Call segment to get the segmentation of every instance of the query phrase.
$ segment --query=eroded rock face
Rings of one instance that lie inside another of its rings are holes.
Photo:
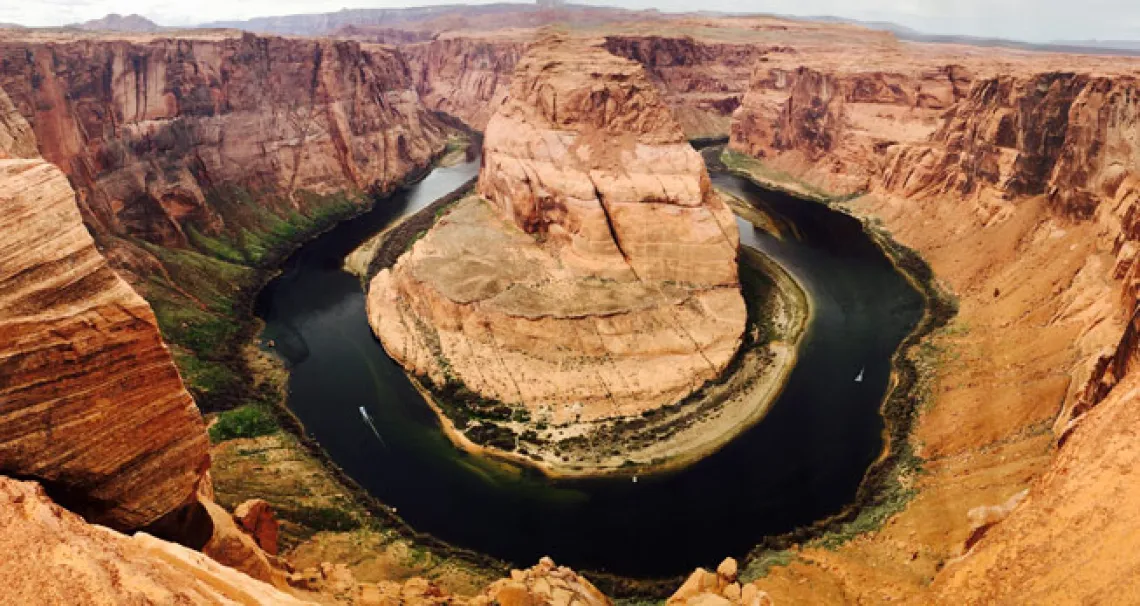
[[[95,521],[120,528],[136,528],[149,523],[192,499],[209,462],[203,421],[163,344],[151,308],[106,264],[81,220],[74,194],[62,172],[42,160],[0,160],[0,454],[0,473],[38,478],[68,494],[69,505]]]
[[[775,169],[804,178],[833,192],[846,193],[866,190],[882,169],[884,149],[900,143],[924,141],[934,130],[939,114],[967,94],[971,77],[968,69],[954,65],[932,68],[911,65],[865,71],[807,66],[789,69],[785,63],[777,65],[758,64],[740,108],[734,113],[730,145],[733,150],[764,160]]]
[[[0,89],[0,159],[13,158],[33,158],[38,157],[35,137],[29,124],[18,112],[6,94]]]
[[[516,408],[535,422],[561,424],[635,415],[679,400],[722,372],[740,345],[746,314],[739,288],[736,261],[738,238],[733,215],[712,189],[703,164],[638,64],[615,57],[599,47],[553,38],[537,46],[518,66],[509,101],[488,124],[478,195],[460,202],[392,268],[375,276],[369,296],[370,322],[389,353],[408,369],[439,387],[459,385],[468,393]]]
[[[85,221],[100,234],[127,235],[166,245],[185,245],[191,228],[210,234],[223,229],[236,210],[220,206],[217,197],[238,187],[250,193],[262,207],[288,212],[298,191],[326,192],[386,190],[413,170],[426,165],[443,146],[444,128],[420,103],[404,62],[397,53],[379,46],[364,47],[357,43],[230,35],[152,40],[77,39],[56,43],[16,39],[0,41],[0,82],[38,136],[43,157],[62,168],[78,191]]]
[[[914,602],[979,602],[1118,599],[1137,592],[1129,573],[1136,560],[1119,539],[1136,517],[1128,459],[1134,456],[1129,419],[1136,393],[1136,245],[1137,87],[1134,77],[1115,75],[1104,65],[1079,71],[1036,70],[981,77],[936,121],[924,120],[921,108],[893,114],[880,102],[875,112],[894,119],[874,121],[846,94],[841,145],[824,155],[832,174],[821,174],[790,160],[798,151],[748,145],[773,139],[758,111],[741,114],[733,144],[800,179],[826,187],[856,173],[869,193],[849,207],[881,220],[901,241],[923,252],[939,276],[961,296],[961,326],[973,324],[971,333],[939,338],[964,357],[937,377],[938,395],[919,419],[915,440],[935,474],[925,481],[921,496],[879,533],[836,557],[809,552],[812,565],[790,567],[764,580],[764,587],[778,597],[800,595],[795,586],[840,587],[845,600],[900,595],[897,575],[878,574],[871,583],[849,583],[854,566],[847,561],[899,542],[917,563],[929,549],[941,549],[953,559],[935,575],[930,594],[918,589]],[[953,486],[972,486],[979,495],[993,485],[1003,487],[989,496],[955,495]],[[957,536],[953,550],[914,536]],[[1054,436],[1029,437],[1024,427],[1044,427],[1054,423]],[[854,143],[860,138],[880,140],[867,155]],[[988,462],[982,452],[999,444],[1003,455]],[[1019,465],[1043,474],[1034,482],[1029,471],[1009,471]],[[1108,499],[1114,502],[1112,516],[1100,513]],[[1047,449],[1055,436],[1061,444],[1055,455]],[[757,86],[755,108],[766,93]]]
[[[484,130],[491,117],[505,101],[510,88],[511,76],[530,41],[526,39],[488,39],[445,37],[428,42],[403,46],[400,51],[406,58],[417,90],[427,107],[458,117],[475,129]]]

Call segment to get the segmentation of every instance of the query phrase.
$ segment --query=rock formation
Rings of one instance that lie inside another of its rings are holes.
[[[506,606],[522,606],[528,604],[546,604],[572,606],[612,606],[612,601],[587,580],[566,567],[556,566],[551,558],[542,558],[538,565],[526,570],[512,570],[509,577],[495,582],[486,589],[483,594],[472,601],[472,606],[488,603]]]
[[[0,357],[0,473],[36,478],[54,487],[90,519],[119,528],[137,528],[150,523],[192,499],[208,464],[207,441],[202,418],[186,390],[162,341],[151,308],[106,263],[83,224],[68,180],[57,168],[39,159],[0,159]],[[30,142],[17,119],[17,129],[0,138],[17,144],[7,155],[27,155]],[[7,106],[0,92],[0,108]]]
[[[738,565],[735,559],[727,558],[712,572],[700,568],[693,572],[684,583],[666,602],[666,606],[690,606],[713,605],[736,606],[774,606],[774,602],[767,593],[759,589],[756,583],[742,583],[738,581]]]
[[[14,35],[0,40],[0,84],[38,135],[43,157],[63,169],[78,192],[84,219],[96,233],[136,237],[164,245],[186,245],[190,229],[210,234],[228,228],[239,233],[244,211],[231,200],[235,188],[249,192],[263,208],[284,214],[298,208],[297,191],[324,193],[388,189],[413,170],[424,166],[443,147],[444,127],[421,105],[400,55],[387,49],[350,42],[319,41],[226,34],[208,36],[120,40],[105,38],[52,41]]]
[[[233,515],[240,528],[254,539],[257,545],[269,555],[274,556],[278,553],[279,524],[270,505],[264,499],[255,499],[244,502],[236,507]]]
[[[966,95],[971,75],[964,67],[949,65],[927,68],[908,66],[904,69],[853,71],[848,66],[840,70],[800,66],[792,69],[760,63],[752,76],[750,87],[735,115],[731,130],[731,149],[765,160],[774,169],[801,176],[834,192],[843,193],[867,190],[873,177],[881,171],[883,149],[895,144],[921,141],[931,133],[937,116]]]
[[[417,90],[426,106],[459,118],[474,128],[484,130],[491,117],[505,101],[509,91],[511,77],[529,42],[529,38],[513,39],[475,39],[442,37],[433,41],[401,47],[400,52],[406,57]]]
[[[372,282],[369,298],[370,322],[389,353],[412,372],[439,388],[450,386],[517,409],[522,418],[562,425],[636,415],[678,401],[724,370],[740,344],[746,314],[739,288],[736,262],[738,238],[733,215],[712,190],[704,165],[637,64],[611,55],[601,48],[556,38],[536,46],[518,65],[509,101],[488,124],[478,195],[460,202],[390,270],[381,271]]]

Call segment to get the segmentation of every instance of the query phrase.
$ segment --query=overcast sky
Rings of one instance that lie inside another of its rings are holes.
[[[655,8],[667,11],[712,10],[760,12],[799,15],[832,15],[869,20],[888,20],[926,32],[1006,37],[1034,41],[1061,39],[1140,39],[1140,2],[1134,0],[744,0],[595,0],[589,3],[632,8]],[[453,3],[457,0],[175,0],[0,0],[0,21],[38,26],[59,25],[98,18],[108,13],[139,13],[162,25],[186,25],[203,22],[285,14],[330,12],[345,8],[379,8]]]

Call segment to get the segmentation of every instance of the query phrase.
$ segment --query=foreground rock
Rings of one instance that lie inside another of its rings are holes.
[[[74,194],[63,172],[40,159],[0,159],[0,452],[0,473],[40,479],[67,496],[69,505],[95,521],[119,528],[139,528],[193,500],[209,461],[203,421],[176,370],[148,304],[108,267],[82,222]],[[13,151],[26,154],[26,142]]]
[[[37,484],[0,477],[0,548],[7,554],[20,554],[9,558],[0,569],[0,582],[5,586],[5,599],[18,604],[113,604],[136,603],[220,604],[228,603],[289,605],[307,603],[189,549],[157,539],[144,533],[127,536],[103,527],[91,525],[50,501]]]
[[[700,567],[690,575],[686,581],[666,602],[666,606],[774,606],[774,602],[767,593],[759,589],[756,583],[742,583],[738,581],[738,564],[734,558],[726,558],[713,573]]]
[[[523,430],[558,425],[563,438],[583,435],[581,424],[637,416],[683,399],[723,371],[740,346],[746,315],[737,272],[738,235],[732,213],[711,188],[705,168],[639,66],[596,47],[553,38],[537,46],[520,64],[512,83],[511,101],[489,122],[477,195],[460,202],[390,270],[381,271],[372,282],[369,298],[370,322],[389,353],[410,371],[465,403],[459,414],[519,421]],[[505,450],[514,449],[514,439],[493,435],[486,440]]]

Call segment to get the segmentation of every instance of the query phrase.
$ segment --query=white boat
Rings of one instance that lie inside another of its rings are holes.
[[[365,407],[361,406],[359,410],[364,421],[376,436],[384,448],[387,448],[387,446],[375,425],[374,424],[372,419],[368,413]]]
[[[865,371],[865,367],[860,370],[860,371],[854,380],[855,382],[859,383],[863,382]]]

